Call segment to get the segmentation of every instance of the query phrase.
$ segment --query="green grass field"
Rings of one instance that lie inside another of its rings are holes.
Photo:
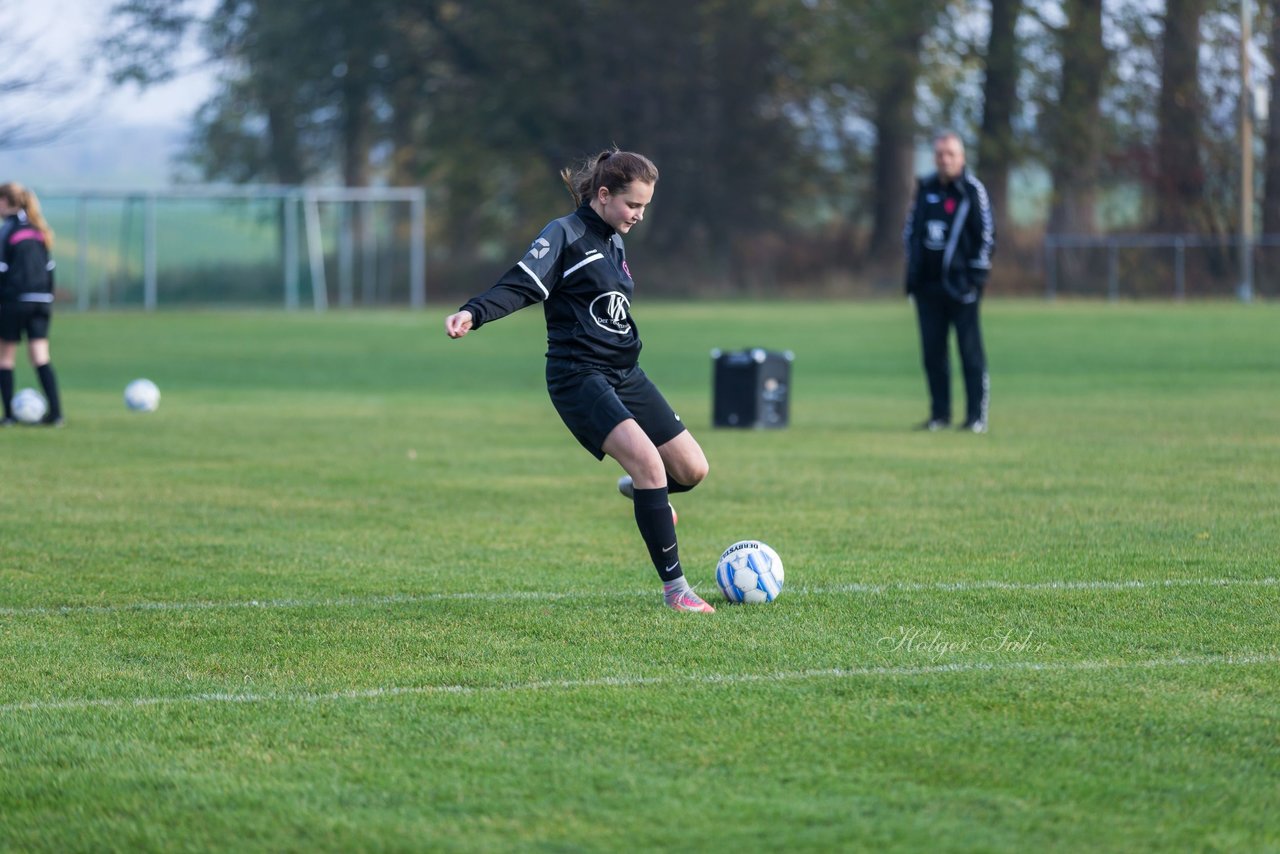
[[[54,360],[63,381],[67,427],[0,432],[0,850],[613,850],[1280,851],[1280,310],[1276,306],[989,303],[984,316],[993,387],[990,435],[911,432],[927,412],[912,315],[905,303],[640,304],[645,365],[703,444],[713,467],[706,484],[677,500],[685,571],[707,593],[719,551],[740,538],[763,538],[784,557],[788,583],[777,603],[701,616],[666,612],[612,463],[598,464],[574,443],[545,398],[541,314],[532,309],[455,343],[442,334],[442,305],[426,313],[59,313],[53,327]],[[712,430],[709,350],[749,346],[794,350],[791,427],[776,431]],[[120,390],[139,375],[155,379],[165,397],[154,415],[127,413]],[[17,385],[35,384],[24,363]]]

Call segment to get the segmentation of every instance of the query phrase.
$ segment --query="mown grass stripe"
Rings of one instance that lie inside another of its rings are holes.
[[[461,592],[305,599],[275,599],[228,601],[146,602],[91,605],[0,607],[0,617],[16,617],[134,612],[178,612],[212,610],[368,607],[450,601],[549,601],[562,599],[657,598],[657,591],[636,589],[612,591],[529,591]],[[898,582],[886,584],[851,584],[786,588],[789,596],[857,594],[878,594],[898,592],[977,592],[989,590],[1013,592],[1060,592],[1118,590],[1143,590],[1184,587],[1266,587],[1280,585],[1280,577],[1257,578],[1205,578],[1137,579],[1110,581],[1060,580],[1037,582],[1011,582],[996,580],[949,582]]]
[[[410,686],[390,686],[319,693],[266,692],[262,693],[209,693],[164,697],[77,699],[20,702],[0,705],[0,714],[25,712],[137,707],[183,704],[228,703],[311,703],[436,694],[465,695],[492,693],[603,688],[627,688],[657,685],[728,685],[800,681],[823,679],[890,678],[981,672],[1071,672],[1104,670],[1267,665],[1280,664],[1280,654],[1230,654],[1214,656],[1182,657],[1136,661],[1093,660],[1072,662],[962,662],[904,667],[829,668],[757,674],[701,674],[677,676],[621,676],[576,680],[543,680],[482,685],[453,684]]]

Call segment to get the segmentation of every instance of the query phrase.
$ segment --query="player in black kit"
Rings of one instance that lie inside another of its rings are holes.
[[[56,377],[50,360],[48,338],[54,292],[53,262],[50,257],[54,234],[43,218],[36,195],[15,182],[0,184],[0,290],[0,399],[4,405],[0,427],[16,423],[12,409],[16,349],[24,334],[28,340],[28,353],[48,401],[48,409],[41,423],[47,426],[61,426],[63,419]]]
[[[619,490],[633,499],[636,522],[663,585],[665,604],[678,611],[709,613],[715,610],[689,587],[681,567],[669,494],[690,490],[707,476],[708,464],[702,449],[637,363],[642,344],[630,311],[634,283],[626,261],[622,237],[643,219],[659,174],[653,163],[641,155],[616,149],[603,152],[576,171],[567,169],[561,173],[579,208],[545,226],[524,257],[483,294],[473,298],[445,320],[446,334],[455,339],[517,310],[541,302],[546,316],[548,344],[546,374],[550,400],[575,438],[599,460],[611,455],[627,473],[619,482]]]

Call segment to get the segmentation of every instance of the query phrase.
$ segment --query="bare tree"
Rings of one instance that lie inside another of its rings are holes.
[[[6,62],[0,70],[0,108],[5,118],[0,124],[0,150],[34,147],[56,139],[74,126],[78,117],[58,108],[56,96],[65,94],[70,87],[56,64],[40,56],[36,46],[24,58],[23,62]],[[7,44],[32,46],[37,43],[19,26],[20,16],[11,8],[0,8],[0,32],[5,33]]]
[[[1046,117],[1049,167],[1052,178],[1053,192],[1048,225],[1049,233],[1093,233],[1096,229],[1095,205],[1097,194],[1100,154],[1101,97],[1107,65],[1107,55],[1102,40],[1102,0],[1067,0],[1064,5],[1068,21],[1059,34],[1061,69],[1058,100],[1054,110]]]
[[[872,83],[872,121],[876,130],[870,254],[875,259],[897,261],[901,250],[901,231],[910,201],[914,162],[916,87],[921,68],[921,44],[944,6],[937,0],[911,0],[907,2],[869,3],[879,47],[876,53],[878,76]]]
[[[1023,0],[992,0],[989,37],[986,51],[982,126],[978,146],[978,164],[994,210],[998,233],[1007,233],[1008,184],[1011,163],[1016,158],[1016,145],[1013,132],[1013,118],[1017,105],[1016,88],[1021,67],[1016,40],[1016,27]]]
[[[1177,232],[1202,229],[1206,224],[1205,203],[1205,174],[1201,159],[1202,153],[1201,124],[1203,120],[1203,100],[1200,93],[1200,24],[1206,8],[1206,0],[1169,0],[1166,7],[1159,106],[1159,130],[1156,149],[1157,171],[1155,188],[1157,204],[1156,226],[1164,231]]]
[[[1264,184],[1262,210],[1262,232],[1267,235],[1280,233],[1280,86],[1273,82],[1267,114],[1266,142],[1264,168]],[[1280,0],[1272,0],[1269,4],[1272,17],[1268,58],[1273,69],[1280,69]]]

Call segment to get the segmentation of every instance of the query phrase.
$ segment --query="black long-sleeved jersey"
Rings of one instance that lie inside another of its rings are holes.
[[[990,272],[992,256],[995,250],[995,226],[989,198],[984,185],[966,168],[956,180],[944,185],[936,172],[919,180],[903,232],[906,261],[905,289],[909,295],[936,288],[960,303],[971,303],[979,299]]]
[[[636,364],[642,344],[629,310],[635,284],[627,266],[622,238],[586,203],[570,214],[550,222],[533,242],[528,252],[486,292],[473,298],[460,308],[472,313],[472,330],[540,301],[544,305],[548,341],[547,357],[615,368],[630,368]]]
[[[43,234],[31,224],[23,211],[6,217],[0,228],[0,303],[31,302],[52,303],[54,291],[54,263],[51,259]]]

